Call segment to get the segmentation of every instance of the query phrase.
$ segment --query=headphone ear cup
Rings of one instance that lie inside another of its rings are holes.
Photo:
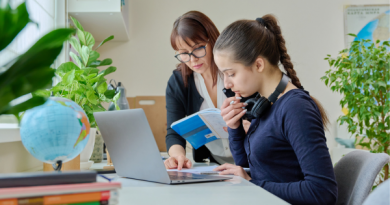
[[[266,98],[265,97],[261,97],[261,98],[257,100],[257,101],[253,106],[252,111],[252,115],[256,118],[260,117],[264,111],[268,109],[271,105],[270,101]]]

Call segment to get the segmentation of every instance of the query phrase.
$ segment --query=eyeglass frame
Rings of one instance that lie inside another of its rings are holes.
[[[207,55],[207,53],[206,46],[208,45],[209,41],[207,41],[206,45],[202,46],[199,47],[193,50],[191,51],[193,52],[187,53],[180,53],[175,55],[174,57],[178,60],[183,63],[189,62],[191,59],[191,55],[195,57],[196,58],[201,58]],[[202,48],[204,48],[205,50],[205,54],[203,56],[199,57],[192,53],[196,50]],[[181,54],[185,54],[189,55],[189,60],[187,61],[181,61],[178,57],[179,55],[183,55]]]

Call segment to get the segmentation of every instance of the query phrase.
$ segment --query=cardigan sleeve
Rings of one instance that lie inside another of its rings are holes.
[[[265,181],[250,180],[254,183],[262,187],[268,191],[293,204],[335,204],[337,199],[337,185],[334,174],[333,167],[327,147],[321,116],[315,103],[307,95],[307,98],[292,98],[287,102],[288,106],[281,112],[282,126],[282,134],[291,145],[296,155],[304,176],[304,180],[286,183],[280,183]]]
[[[183,87],[185,86],[179,84],[179,80],[173,73],[168,82],[166,90],[166,99],[167,121],[167,131],[166,140],[167,152],[171,146],[176,144],[181,145],[184,149],[186,145],[186,140],[183,138],[172,129],[171,126],[172,123],[185,117],[186,113],[185,108],[182,102],[178,98],[182,97],[183,94],[178,92],[178,88]]]
[[[242,123],[241,124],[237,129],[234,129],[228,128],[229,138],[229,144],[232,155],[236,165],[243,167],[249,167],[247,156],[244,145],[244,142],[246,134],[244,129]]]

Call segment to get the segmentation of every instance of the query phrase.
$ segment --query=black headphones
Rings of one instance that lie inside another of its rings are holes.
[[[269,97],[268,99],[257,94],[255,98],[250,98],[244,102],[248,104],[245,108],[248,110],[242,118],[243,119],[251,121],[252,119],[261,117],[262,114],[271,107],[272,104],[276,101],[278,97],[285,89],[290,79],[289,77],[284,74],[276,89]]]

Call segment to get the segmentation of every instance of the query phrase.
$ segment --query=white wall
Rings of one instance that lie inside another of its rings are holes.
[[[171,0],[167,1],[155,0],[130,0],[130,42],[110,42],[100,48],[101,58],[113,58],[113,65],[117,66],[117,72],[106,77],[113,78],[117,81],[122,81],[127,89],[127,96],[152,95],[165,95],[166,84],[177,62],[173,56],[174,52],[170,45],[170,35],[173,23],[179,16],[190,10],[198,10],[208,15],[221,32],[229,24],[238,19],[254,19],[268,13],[275,14],[279,20],[287,44],[288,52],[291,57],[298,75],[304,87],[323,104],[329,115],[332,125],[330,131],[326,133],[330,149],[335,146],[334,136],[337,117],[342,114],[339,104],[340,95],[331,92],[320,79],[329,68],[327,61],[323,60],[327,54],[335,55],[344,48],[344,29],[343,6],[349,4],[388,4],[389,0],[315,0],[277,0],[273,1],[249,0],[236,1],[232,0]]]

